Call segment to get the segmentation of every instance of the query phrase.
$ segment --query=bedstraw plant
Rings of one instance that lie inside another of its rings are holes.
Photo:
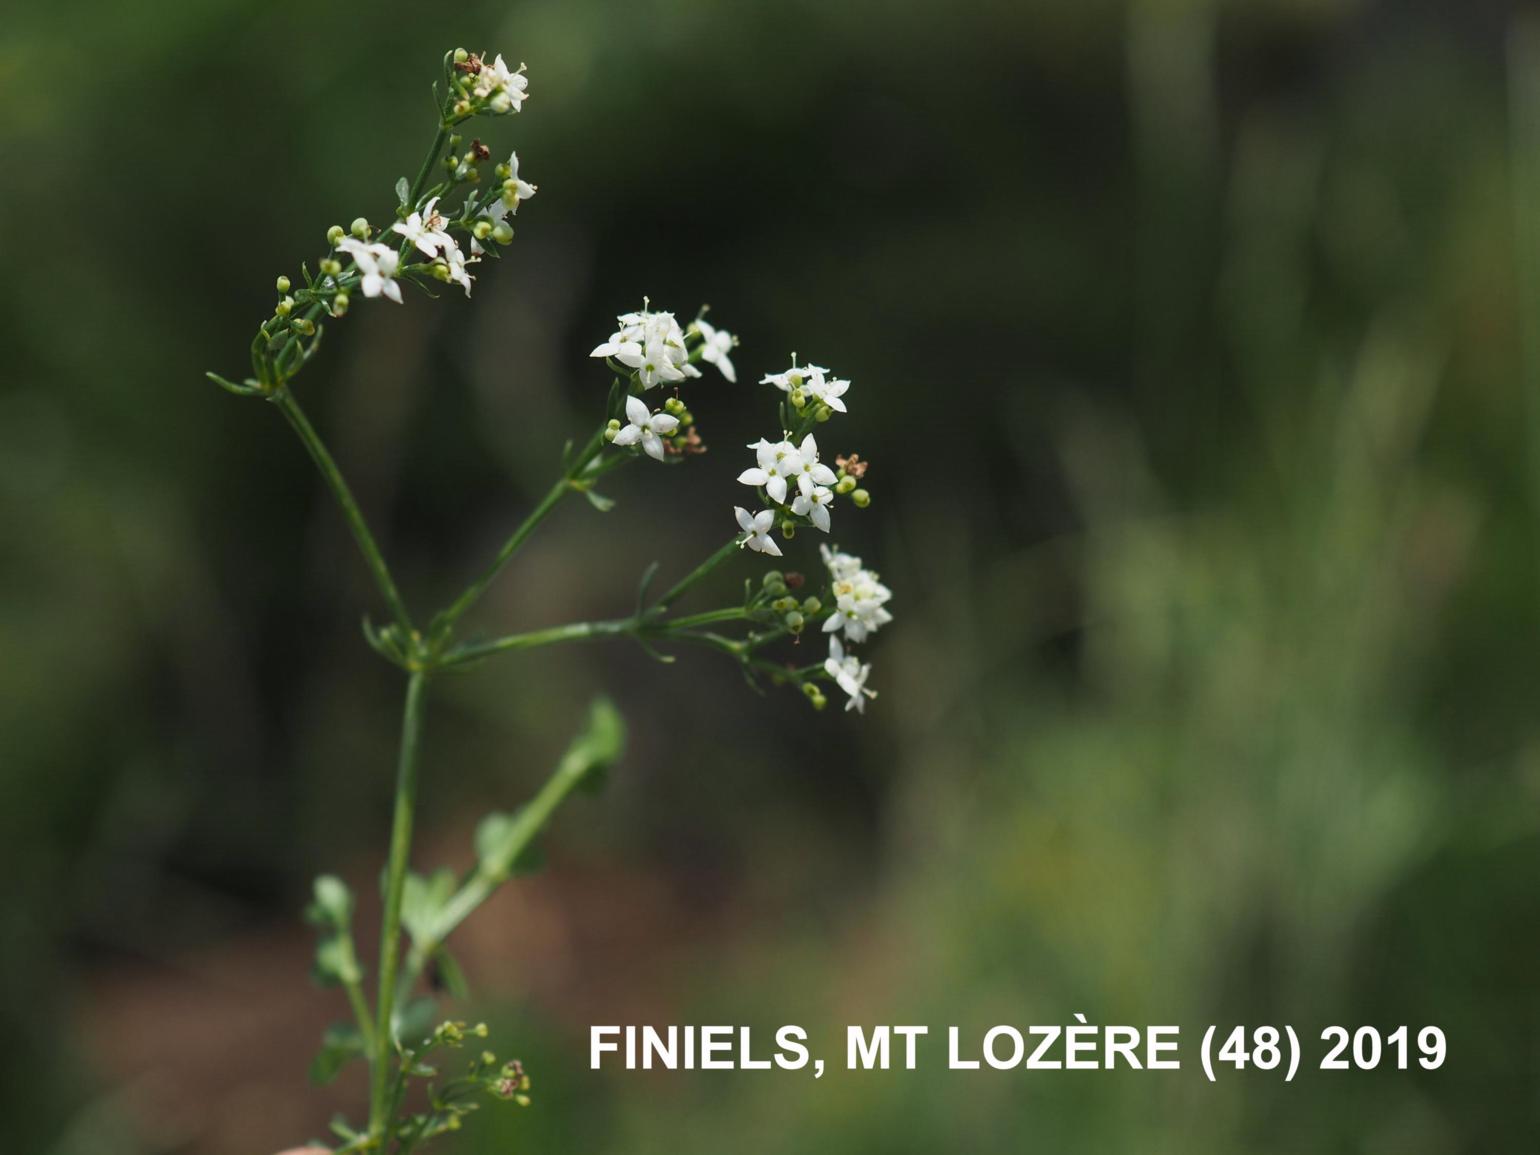
[[[409,869],[426,705],[434,679],[518,651],[593,639],[631,640],[665,663],[683,646],[707,650],[736,665],[750,684],[792,687],[820,710],[830,686],[857,712],[877,694],[866,686],[871,669],[854,650],[889,620],[889,591],[859,558],[822,543],[816,579],[775,568],[745,577],[741,601],[685,614],[676,609],[707,576],[747,553],[778,559],[800,529],[828,536],[838,506],[867,507],[866,462],[853,453],[828,456],[819,444],[825,424],[845,414],[849,382],[814,364],[797,365],[762,378],[776,404],[775,434],[751,445],[753,463],[736,478],[752,497],[733,507],[729,536],[694,568],[654,594],[658,563],[645,567],[631,613],[493,638],[464,632],[464,620],[545,518],[567,497],[580,494],[599,514],[613,509],[609,476],[638,461],[683,468],[706,449],[687,392],[709,372],[734,385],[737,338],[698,315],[685,325],[644,299],[591,354],[612,379],[599,421],[588,437],[567,443],[556,479],[482,570],[448,606],[427,617],[414,614],[340,468],[298,401],[293,384],[314,356],[327,322],[342,318],[361,300],[402,304],[406,290],[472,292],[480,269],[513,241],[513,220],[538,189],[523,176],[517,152],[494,164],[488,147],[462,130],[473,122],[518,114],[529,95],[525,69],[459,49],[446,54],[434,94],[440,111],[434,136],[415,176],[397,181],[393,218],[380,227],[363,217],[327,230],[324,256],[275,282],[279,300],[250,343],[251,376],[239,381],[207,375],[231,394],[269,402],[291,426],[335,498],[378,592],[382,617],[363,619],[366,642],[404,674],[405,690],[388,854],[382,882],[382,931],[371,986],[352,931],[356,899],[337,877],[318,878],[308,916],[320,932],[314,974],[345,993],[353,1019],[328,1031],[311,1071],[322,1082],[356,1059],[371,1068],[367,1120],[333,1120],[334,1152],[410,1152],[450,1130],[489,1096],[527,1105],[531,1080],[520,1064],[485,1049],[486,1026],[440,1019],[433,989],[464,996],[464,984],[446,941],[496,888],[526,867],[533,841],[569,792],[595,783],[621,750],[624,726],[612,705],[600,699],[548,782],[517,811],[487,815],[475,834],[475,865],[462,877],[446,869],[423,875]],[[827,653],[806,661],[807,636],[827,635]]]

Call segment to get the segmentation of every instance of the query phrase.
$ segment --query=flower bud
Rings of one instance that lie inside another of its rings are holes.
[[[327,241],[330,246],[334,247],[344,238],[346,234],[343,228],[339,225],[333,225],[327,230],[326,237]]]
[[[695,423],[693,415],[687,408],[682,408],[677,416],[682,426],[687,427]]]
[[[772,585],[784,585],[784,576],[780,570],[770,570],[765,573],[762,578],[762,585],[768,591]]]
[[[469,115],[472,110],[470,102],[461,98],[454,106],[454,114],[461,117]]]
[[[325,275],[334,277],[340,275],[342,268],[341,263],[333,258],[325,258],[319,262],[320,271]]]
[[[782,520],[780,527],[783,539],[790,540],[794,538],[797,526],[796,522],[790,519]]]
[[[684,404],[678,397],[670,397],[665,402],[663,407],[666,413],[678,417],[684,410]]]
[[[840,477],[835,487],[835,493],[842,495],[848,495],[857,488],[857,483],[856,479],[847,475]]]
[[[822,604],[820,599],[815,596],[810,596],[803,601],[802,605],[802,609],[804,613],[810,616],[816,615],[822,610]]]
[[[853,502],[858,508],[865,508],[870,504],[871,498],[869,492],[864,489],[856,489],[850,495]]]
[[[350,303],[350,298],[348,293],[344,292],[339,292],[334,298],[332,304],[332,313],[334,317],[340,317],[346,314]]]
[[[493,231],[493,226],[490,220],[484,219],[479,219],[474,224],[471,230],[474,237],[478,240],[485,241],[490,237]]]
[[[446,284],[452,280],[448,265],[441,261],[435,261],[432,265],[432,275],[437,279]]]
[[[291,321],[291,327],[297,332],[305,336],[311,336],[315,331],[315,326],[313,322],[307,318],[301,317]]]
[[[286,296],[279,301],[275,307],[275,314],[280,317],[288,317],[294,307],[294,301],[292,297]]]
[[[821,689],[815,682],[805,682],[801,687],[804,694],[816,709],[822,709],[826,703],[826,699]]]
[[[785,615],[783,621],[785,626],[791,634],[796,635],[801,633],[805,626],[805,618],[800,612],[792,611]]]
[[[488,109],[494,114],[500,115],[508,112],[511,108],[511,99],[505,91],[498,91],[488,103]]]
[[[502,245],[507,245],[512,241],[514,234],[512,227],[505,222],[499,222],[494,228],[492,232],[492,237],[495,242]]]
[[[819,423],[825,423],[831,419],[834,411],[826,404],[820,403],[815,411],[815,420]]]
[[[494,174],[497,179],[501,181],[507,181],[511,175],[511,170],[506,162],[502,162],[494,166]],[[504,185],[505,191],[507,190],[506,184]]]
[[[456,63],[463,63],[467,61],[469,57],[468,51],[463,48],[456,48],[453,53],[453,61]]]
[[[806,396],[801,387],[791,390],[790,397],[791,404],[796,408],[800,410],[806,405]]]
[[[281,275],[277,277],[275,284],[276,290],[280,293],[287,294],[291,287],[290,279],[287,276]]]
[[[369,238],[371,231],[368,221],[362,217],[358,217],[353,220],[350,227],[351,234],[361,240]]]
[[[785,614],[797,608],[799,604],[796,599],[784,595],[777,598],[772,604],[772,609],[779,614]]]

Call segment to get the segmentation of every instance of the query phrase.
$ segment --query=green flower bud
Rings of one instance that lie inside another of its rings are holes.
[[[467,116],[472,112],[472,107],[469,101],[463,99],[456,102],[453,109],[454,115],[462,117]]]
[[[493,227],[492,222],[486,219],[478,219],[472,227],[472,235],[478,240],[485,241],[490,237],[493,231]]]
[[[802,684],[802,691],[815,709],[822,709],[826,704],[826,699],[821,689],[816,683],[808,682]]]
[[[501,181],[507,181],[511,175],[511,170],[506,162],[501,162],[494,166],[494,174],[497,179]],[[505,191],[507,190],[506,184],[504,185]]]
[[[678,397],[670,397],[665,402],[663,407],[666,413],[678,417],[684,410],[684,404]]]
[[[460,178],[472,184],[478,184],[481,179],[481,173],[479,169],[472,167],[468,167],[457,173]]]
[[[805,626],[805,618],[800,612],[792,611],[784,616],[783,622],[790,633],[794,635],[800,634],[803,630]]]
[[[795,598],[783,595],[777,598],[772,604],[772,609],[779,614],[785,614],[798,607],[799,603]]]
[[[294,330],[302,335],[307,336],[312,335],[315,331],[315,324],[307,318],[301,317],[291,321],[291,326]]]
[[[340,275],[342,268],[341,263],[333,258],[325,258],[319,262],[319,267],[321,272],[326,275],[334,277]]]
[[[371,232],[369,223],[364,217],[358,217],[353,220],[350,227],[351,233],[357,238],[362,240],[368,238]]]
[[[794,538],[797,526],[796,522],[790,519],[782,520],[780,528],[784,540],[790,540]]]
[[[350,303],[350,298],[348,293],[344,292],[339,292],[332,301],[332,314],[336,317],[340,317],[346,314]]]
[[[507,113],[511,108],[511,99],[506,92],[498,91],[488,103],[488,109],[494,114],[499,115]]]
[[[285,317],[289,316],[295,303],[292,297],[286,296],[277,303],[275,310],[275,314],[280,317]]]
[[[857,488],[857,483],[856,479],[847,475],[843,475],[839,479],[835,487],[835,492],[841,495],[845,495],[849,494]]]
[[[810,596],[803,601],[802,608],[805,614],[812,616],[818,614],[822,608],[822,604],[819,598],[815,596]]]
[[[333,225],[327,230],[326,237],[327,242],[331,247],[335,247],[346,235],[345,230],[339,225]]]
[[[865,508],[870,505],[871,498],[869,492],[864,489],[856,489],[850,494],[852,502],[859,508]]]
[[[803,390],[799,387],[791,391],[790,398],[792,405],[799,410],[805,406],[806,402],[806,396]]]
[[[453,61],[456,63],[463,63],[467,61],[469,57],[468,51],[462,48],[455,48],[453,55]]]
[[[290,279],[287,276],[281,275],[277,277],[275,284],[276,290],[280,293],[287,293],[291,287]]]
[[[767,590],[773,585],[779,585],[784,586],[784,576],[782,572],[778,570],[770,570],[763,575],[762,582],[763,587]]]
[[[681,408],[677,416],[682,426],[688,426],[694,423],[693,413],[686,408]]]
[[[437,279],[444,283],[449,283],[452,279],[448,266],[442,262],[434,262],[432,266],[432,275]]]
[[[445,168],[454,171],[458,170],[460,163],[459,159],[455,155],[451,154],[445,156],[442,163]]]
[[[494,228],[492,232],[492,237],[495,242],[502,245],[506,245],[512,242],[514,234],[512,227],[505,222],[499,222]]]
[[[815,412],[815,420],[819,423],[825,423],[831,419],[833,414],[833,410],[825,404],[820,403]]]

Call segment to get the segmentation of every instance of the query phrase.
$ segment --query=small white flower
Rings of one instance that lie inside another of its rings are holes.
[[[808,376],[803,387],[806,394],[811,398],[827,405],[833,410],[844,413],[848,411],[842,397],[851,385],[850,381],[841,379],[829,379],[826,375],[828,371],[816,366],[807,366]]]
[[[390,227],[392,231],[405,237],[420,251],[429,258],[437,257],[444,248],[455,244],[454,240],[444,229],[444,219],[437,211],[436,206],[439,198],[435,197],[426,203],[421,213],[414,211],[403,221],[398,221]]]
[[[524,74],[525,65],[521,64],[517,70],[509,70],[500,53],[491,64],[483,63],[472,88],[473,94],[478,98],[489,101],[494,112],[519,111],[527,95],[528,81]]]
[[[665,414],[651,414],[645,402],[635,395],[629,395],[626,400],[626,413],[629,423],[620,429],[614,438],[613,445],[628,446],[640,442],[644,451],[656,460],[664,461],[666,454],[660,435],[675,432],[679,423],[675,417]]]
[[[796,474],[796,481],[802,496],[809,496],[816,487],[835,485],[837,478],[833,471],[827,466],[820,463],[818,450],[814,435],[808,434],[797,449],[798,468]]]
[[[658,384],[683,380],[686,375],[675,363],[665,342],[654,340],[645,345],[640,364],[636,366],[638,379],[645,390],[652,388]]]
[[[510,173],[500,200],[506,205],[508,210],[516,214],[520,201],[534,197],[538,186],[527,182],[520,178],[518,157],[516,151],[510,154],[508,165]],[[509,181],[516,187],[511,191],[505,187]]]
[[[764,488],[768,496],[778,504],[785,504],[787,496],[788,482],[796,480],[801,473],[801,460],[796,447],[786,440],[774,443],[761,439],[747,447],[756,450],[757,467],[746,470],[736,479],[741,483]]]
[[[806,493],[800,493],[792,500],[791,509],[796,515],[809,517],[813,524],[824,533],[830,532],[831,523],[829,509],[833,499],[833,491],[824,486],[816,486]]]
[[[843,629],[845,637],[852,642],[861,642],[893,619],[886,606],[892,595],[890,590],[879,581],[877,573],[864,569],[859,558],[822,545],[821,551],[825,565],[830,574],[835,602],[835,612],[826,620],[823,630],[830,633]]]
[[[736,383],[736,371],[728,355],[737,343],[736,337],[724,330],[718,330],[703,320],[697,320],[694,324],[702,338],[701,359],[717,366],[724,378],[730,382]]]
[[[846,707],[847,712],[852,709],[864,714],[865,699],[878,697],[876,692],[865,687],[871,669],[870,664],[862,664],[855,654],[846,654],[838,637],[830,637],[829,655],[824,664],[825,670],[849,697]]]
[[[734,507],[735,516],[742,532],[745,536],[740,545],[771,556],[781,556],[781,550],[775,541],[768,535],[774,524],[775,512],[767,509],[751,516],[744,507]]]
[[[689,362],[684,335],[672,313],[644,310],[618,316],[619,327],[608,340],[595,347],[589,356],[597,358],[612,358],[634,370],[644,389],[701,375],[699,370]]]
[[[451,282],[462,285],[466,296],[470,296],[474,277],[468,273],[467,265],[475,262],[473,257],[469,262],[464,253],[451,239],[449,246],[445,249],[443,257]]]
[[[336,246],[351,255],[361,275],[360,288],[366,298],[383,295],[398,303],[403,303],[399,283],[393,280],[399,264],[399,256],[394,250],[385,245],[377,243],[365,243],[352,238],[345,238]]]

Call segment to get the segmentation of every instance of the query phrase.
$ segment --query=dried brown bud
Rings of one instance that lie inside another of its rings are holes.
[[[789,571],[784,574],[784,579],[785,583],[789,589],[799,589],[804,585],[806,580],[804,575],[799,572],[793,571]]]
[[[471,143],[471,151],[477,160],[484,160],[489,158],[490,154],[490,149],[482,142],[478,139],[474,139]]]
[[[836,457],[836,464],[840,470],[849,476],[859,480],[865,476],[869,463],[860,459],[859,454],[852,453],[847,456],[841,455]]]

